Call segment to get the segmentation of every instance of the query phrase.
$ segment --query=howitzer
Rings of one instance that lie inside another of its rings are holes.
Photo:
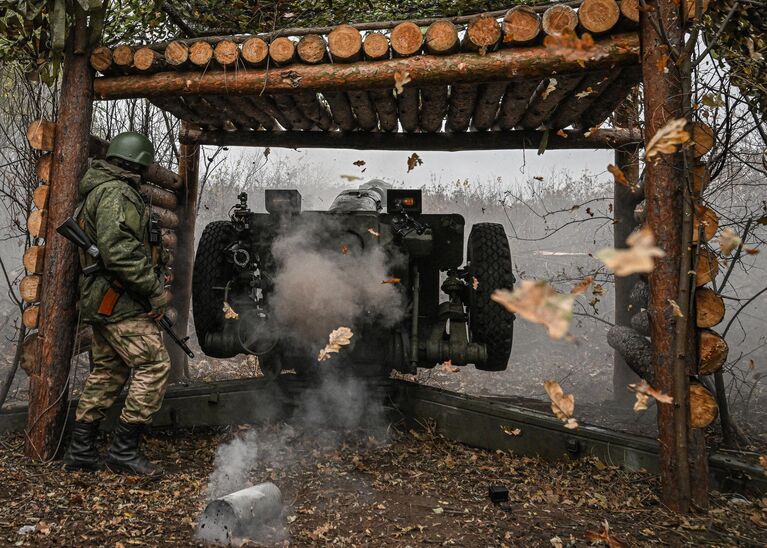
[[[83,274],[92,275],[97,272],[104,271],[100,258],[100,252],[96,245],[82,229],[73,217],[69,217],[56,229],[58,233],[82,249],[89,255],[98,261],[83,268]],[[99,308],[99,314],[110,315],[120,295],[126,291],[124,287],[117,279],[109,278],[110,286]],[[171,321],[164,315],[157,323],[168,335],[189,357],[193,358],[194,354],[186,343],[189,337],[180,338],[173,330]],[[145,307],[148,312],[151,308],[146,302]]]

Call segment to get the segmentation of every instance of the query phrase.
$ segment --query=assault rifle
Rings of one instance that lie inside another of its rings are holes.
[[[69,217],[56,229],[58,233],[75,244],[97,261],[83,269],[84,275],[91,275],[104,269],[100,259],[100,252],[96,245],[82,229],[73,217]],[[126,291],[124,287],[117,279],[109,278],[110,285],[99,307],[99,314],[110,315],[120,295]],[[190,358],[194,358],[194,354],[187,344],[188,337],[181,338],[173,331],[171,321],[164,315],[157,323],[168,335]]]

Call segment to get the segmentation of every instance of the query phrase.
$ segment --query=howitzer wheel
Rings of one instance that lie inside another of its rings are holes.
[[[225,293],[222,289],[213,289],[225,287],[228,281],[232,279],[234,274],[233,267],[225,258],[224,251],[236,238],[235,230],[231,222],[225,221],[216,221],[207,225],[202,233],[198,246],[194,264],[192,291],[193,314],[196,333],[200,346],[205,353],[210,355],[205,344],[206,333],[218,331],[222,328],[224,320],[223,306]]]
[[[489,371],[501,371],[507,368],[512,346],[514,316],[489,297],[497,289],[511,289],[515,280],[512,271],[511,254],[507,237],[502,224],[490,223],[478,223],[472,227],[467,244],[467,256],[469,277],[469,283],[473,284],[473,277],[478,281],[477,289],[469,288],[468,319],[469,331],[473,342],[484,343],[487,349],[487,362],[483,365],[478,365],[477,369]]]

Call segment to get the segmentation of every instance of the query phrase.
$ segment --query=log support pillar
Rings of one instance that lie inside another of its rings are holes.
[[[78,7],[74,25],[65,50],[58,122],[56,128],[51,168],[50,193],[56,198],[49,201],[47,226],[45,232],[46,252],[41,291],[41,312],[38,335],[40,359],[37,367],[30,376],[30,389],[25,451],[27,456],[44,461],[52,459],[60,447],[59,443],[68,400],[67,383],[77,320],[76,303],[78,283],[77,258],[74,244],[56,233],[56,228],[64,219],[72,214],[78,202],[78,184],[87,167],[93,99],[93,74],[87,53],[75,53],[74,43],[87,42],[86,16]]]
[[[172,307],[178,312],[174,331],[181,337],[186,336],[188,331],[194,258],[195,230],[198,200],[198,177],[200,146],[195,144],[182,144],[179,148],[179,173],[183,181],[183,187],[180,193],[180,205],[179,210],[181,221],[177,229],[177,244],[173,269],[172,293],[173,297]],[[172,363],[172,371],[171,375],[172,379],[186,378],[188,371],[188,356],[175,344],[166,338],[166,343]],[[184,129],[186,129],[186,122],[182,122]]]

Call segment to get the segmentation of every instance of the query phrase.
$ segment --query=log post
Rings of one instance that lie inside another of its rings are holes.
[[[46,259],[44,264],[38,339],[40,352],[39,368],[30,378],[29,412],[26,433],[25,455],[44,461],[54,458],[64,421],[68,398],[66,392],[70,361],[77,320],[76,306],[77,288],[77,256],[74,245],[56,233],[56,227],[73,213],[78,201],[78,184],[87,166],[93,99],[93,75],[87,54],[74,52],[74,42],[86,39],[87,28],[85,13],[77,7],[75,21],[64,53],[63,72],[59,102],[60,108],[54,143],[50,191],[56,199],[50,201],[46,234]]]
[[[179,148],[179,172],[184,182],[184,189],[182,193],[181,222],[175,233],[175,262],[173,268],[173,279],[171,289],[173,296],[172,306],[177,312],[175,331],[181,337],[186,336],[188,330],[194,256],[195,225],[196,221],[198,197],[198,174],[200,147],[196,145],[181,144]],[[170,341],[166,341],[172,365],[171,376],[176,379],[188,377],[188,359],[185,353]],[[183,126],[187,126],[187,122],[182,122]]]

